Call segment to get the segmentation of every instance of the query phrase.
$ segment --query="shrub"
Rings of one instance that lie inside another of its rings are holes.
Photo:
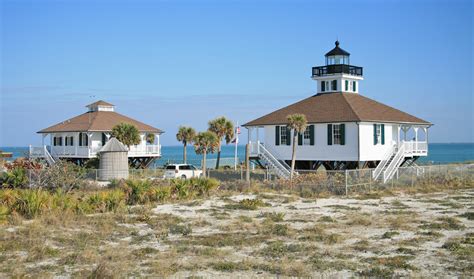
[[[171,179],[172,190],[173,194],[179,199],[183,199],[188,197],[189,196],[190,196],[191,191],[190,182],[191,184],[190,180],[178,179],[173,179],[172,181]]]
[[[136,180],[128,179],[130,180],[126,180],[125,184],[122,189],[125,193],[127,202],[127,204],[132,205],[134,205],[140,203],[144,203],[148,202],[148,198],[149,196],[148,194],[151,187],[151,183],[150,180]]]
[[[28,180],[27,176],[26,171],[24,168],[18,167],[16,167],[4,173],[3,173],[2,177],[3,183],[3,187],[10,188],[19,188],[26,187],[28,184]]]
[[[40,189],[33,190],[19,190],[16,202],[12,205],[12,209],[21,215],[26,218],[32,218],[37,216],[43,211],[48,208],[50,201],[50,196],[48,192]]]
[[[168,186],[160,186],[156,187],[151,188],[148,193],[149,199],[149,200],[153,202],[155,201],[158,202],[162,202],[168,200],[171,196],[172,189]]]
[[[91,206],[88,208],[81,208],[87,211],[95,211],[104,212],[115,211],[125,205],[125,193],[119,190],[112,190],[110,191],[104,191],[94,194],[90,196],[87,203]]]

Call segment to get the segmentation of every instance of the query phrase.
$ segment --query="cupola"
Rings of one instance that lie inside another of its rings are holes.
[[[326,66],[317,66],[312,68],[312,78],[318,82],[318,93],[359,93],[359,81],[363,80],[363,68],[358,66],[350,65],[350,53],[341,48],[339,41],[336,41],[334,48],[325,54]]]
[[[100,100],[98,101],[93,103],[86,106],[87,107],[89,112],[106,111],[114,111],[114,105],[104,101]]]

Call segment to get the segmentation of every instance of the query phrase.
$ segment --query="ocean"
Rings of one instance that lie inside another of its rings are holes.
[[[426,157],[421,157],[418,162],[421,164],[442,164],[458,162],[474,161],[474,143],[431,143],[429,146],[429,155]],[[183,146],[162,146],[162,159],[156,160],[154,166],[157,167],[162,166],[167,163],[178,163],[182,162]],[[25,157],[28,153],[28,147],[0,147],[0,150],[7,152],[12,152],[13,156],[12,160],[19,157]],[[192,146],[188,146],[187,151],[189,163],[199,166],[201,163],[202,155],[196,155]],[[234,158],[234,146],[227,145],[222,147],[222,151],[221,158]],[[240,161],[245,160],[245,145],[238,145],[238,156]],[[209,154],[207,159],[215,159],[218,154]]]

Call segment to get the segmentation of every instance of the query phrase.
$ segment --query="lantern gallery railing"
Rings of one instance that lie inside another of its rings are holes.
[[[332,65],[313,67],[312,70],[312,76],[323,76],[327,75],[343,73],[358,76],[362,76],[363,74],[363,68],[361,67],[343,64],[335,64],[337,65]]]

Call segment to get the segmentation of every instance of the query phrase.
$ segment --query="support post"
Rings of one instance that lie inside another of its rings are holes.
[[[245,159],[246,167],[246,181],[249,182],[250,182],[250,165],[249,158],[250,146],[248,143],[246,146],[246,161]]]
[[[348,193],[348,171],[346,168],[345,173],[345,194],[347,197]]]

